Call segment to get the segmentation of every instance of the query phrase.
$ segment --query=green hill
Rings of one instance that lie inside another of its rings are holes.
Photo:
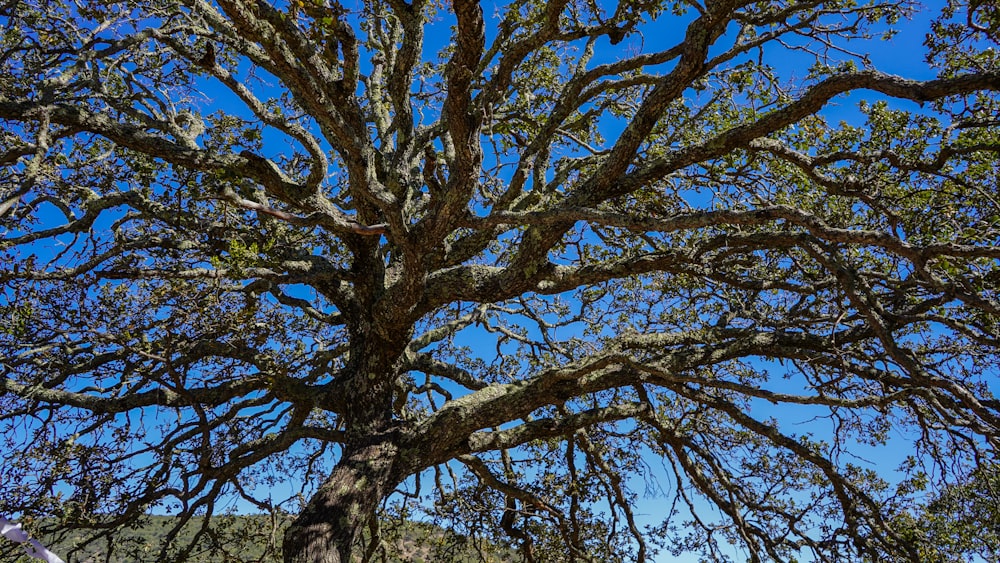
[[[85,542],[86,534],[72,532],[42,540],[51,550],[70,563],[166,563],[172,561],[184,561],[194,563],[279,563],[281,538],[287,522],[273,519],[265,515],[246,515],[242,516],[215,516],[186,556],[181,550],[192,544],[203,523],[200,519],[189,522],[177,532],[167,551],[162,551],[177,520],[171,516],[148,516],[133,529],[118,531],[110,537]],[[504,549],[482,544],[479,551],[465,538],[431,524],[416,522],[407,522],[401,526],[385,530],[382,547],[387,561],[414,563],[444,561],[460,563],[509,561],[511,554]],[[0,563],[29,563],[38,561],[17,553],[13,556],[4,557],[0,551]]]

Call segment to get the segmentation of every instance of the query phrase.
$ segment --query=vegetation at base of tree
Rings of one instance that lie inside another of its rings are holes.
[[[151,509],[173,514],[156,561],[190,560],[226,534],[253,534],[277,556],[274,527],[227,526],[224,507],[240,506],[291,520],[279,535],[284,563],[376,561],[410,520],[439,525],[443,537],[485,552],[498,545],[519,561],[649,561],[674,555],[715,562],[922,560],[929,555],[913,533],[948,533],[924,500],[937,494],[944,515],[971,476],[1000,457],[1000,19],[996,2],[976,0],[651,0],[0,0],[0,514],[16,515],[42,537],[63,532],[85,542],[137,526]]]
[[[280,537],[290,521],[289,517],[276,519],[265,515],[213,516],[210,521],[212,534],[195,541],[194,533],[197,522],[183,526],[173,539],[168,538],[177,518],[170,516],[146,516],[137,523],[95,543],[82,544],[85,535],[63,534],[58,538],[42,538],[43,543],[69,563],[151,563],[168,561],[160,555],[165,544],[187,545],[195,542],[196,547],[183,559],[191,563],[224,563],[247,562],[268,563],[281,561]],[[409,521],[392,527],[392,532],[382,539],[382,546],[376,549],[376,560],[391,563],[429,563],[437,561],[460,563],[500,563],[511,560],[513,554],[507,549],[490,545],[470,546],[469,541],[432,524]],[[37,560],[17,555],[23,549],[19,546],[3,545],[0,560],[9,563],[30,563]]]
[[[186,545],[194,540],[194,532],[199,523],[192,522],[182,527],[173,539],[169,537],[177,518],[170,516],[145,516],[108,536],[94,542],[85,542],[88,535],[70,531],[47,537],[41,537],[40,541],[67,562],[92,563],[107,561],[114,563],[145,563],[161,560],[161,548],[170,543]],[[186,560],[194,562],[215,563],[226,561],[280,561],[280,553],[275,553],[273,540],[270,546],[259,541],[268,537],[261,530],[272,530],[271,540],[280,538],[280,533],[288,524],[274,521],[268,516],[215,516],[211,519],[213,536],[200,538]],[[36,560],[23,556],[16,558],[16,563],[29,563]],[[8,552],[15,554],[23,550],[18,546]]]

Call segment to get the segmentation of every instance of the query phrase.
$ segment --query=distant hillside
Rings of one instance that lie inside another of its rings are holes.
[[[280,546],[283,530],[287,522],[278,522],[265,515],[213,517],[210,527],[186,557],[181,559],[177,548],[189,545],[202,524],[201,520],[190,522],[180,530],[165,557],[160,557],[169,533],[177,520],[171,516],[149,516],[146,521],[134,529],[121,531],[112,538],[110,553],[107,540],[103,539],[83,545],[84,534],[71,534],[59,540],[49,539],[46,545],[69,563],[165,563],[181,560],[192,563],[281,563]],[[427,563],[438,561],[461,563],[510,561],[510,552],[494,546],[482,546],[484,552],[481,556],[466,539],[431,524],[410,522],[400,528],[388,531],[385,538],[387,561],[395,563]],[[0,556],[0,563],[30,563],[38,561],[21,555],[12,559]]]
[[[134,529],[121,530],[114,535],[110,543],[104,538],[85,544],[85,533],[71,533],[61,538],[42,538],[43,543],[69,563],[149,563],[165,561],[159,556],[177,519],[171,516],[149,516]],[[221,516],[213,518],[210,530],[204,534],[185,560],[200,563],[224,563],[241,561],[267,563],[280,561],[280,557],[268,543],[271,535],[267,530],[273,530],[274,545],[280,545],[281,524],[275,525],[268,516]],[[189,545],[202,524],[201,520],[194,520],[183,527],[174,539],[173,545],[179,547]],[[36,560],[24,556],[16,558],[13,563],[28,563]],[[176,548],[167,554],[166,561],[170,561],[178,553]]]

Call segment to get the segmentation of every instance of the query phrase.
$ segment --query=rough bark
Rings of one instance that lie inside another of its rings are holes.
[[[371,435],[366,442],[355,445],[345,452],[343,458],[284,535],[283,554],[285,563],[350,563],[352,549],[364,525],[379,503],[401,480],[397,467],[399,449],[393,432]]]

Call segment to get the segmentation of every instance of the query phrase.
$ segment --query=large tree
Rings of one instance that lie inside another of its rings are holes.
[[[867,54],[919,8],[905,0],[512,1],[505,4],[416,0],[8,0],[0,3],[0,381],[0,511],[48,527],[108,533],[153,512],[169,511],[203,538],[215,537],[224,507],[293,513],[280,547],[287,563],[344,562],[381,553],[378,532],[393,516],[431,519],[485,548],[507,545],[526,560],[645,560],[661,548],[719,559],[844,561],[885,555],[919,560],[898,514],[919,501],[925,485],[955,482],[996,456],[1000,404],[994,396],[1000,333],[1000,124],[1000,12],[987,1],[938,5],[922,53],[907,48],[915,76],[884,74]],[[635,513],[644,478],[664,509],[649,517]],[[157,558],[185,557],[191,549],[172,541]]]

